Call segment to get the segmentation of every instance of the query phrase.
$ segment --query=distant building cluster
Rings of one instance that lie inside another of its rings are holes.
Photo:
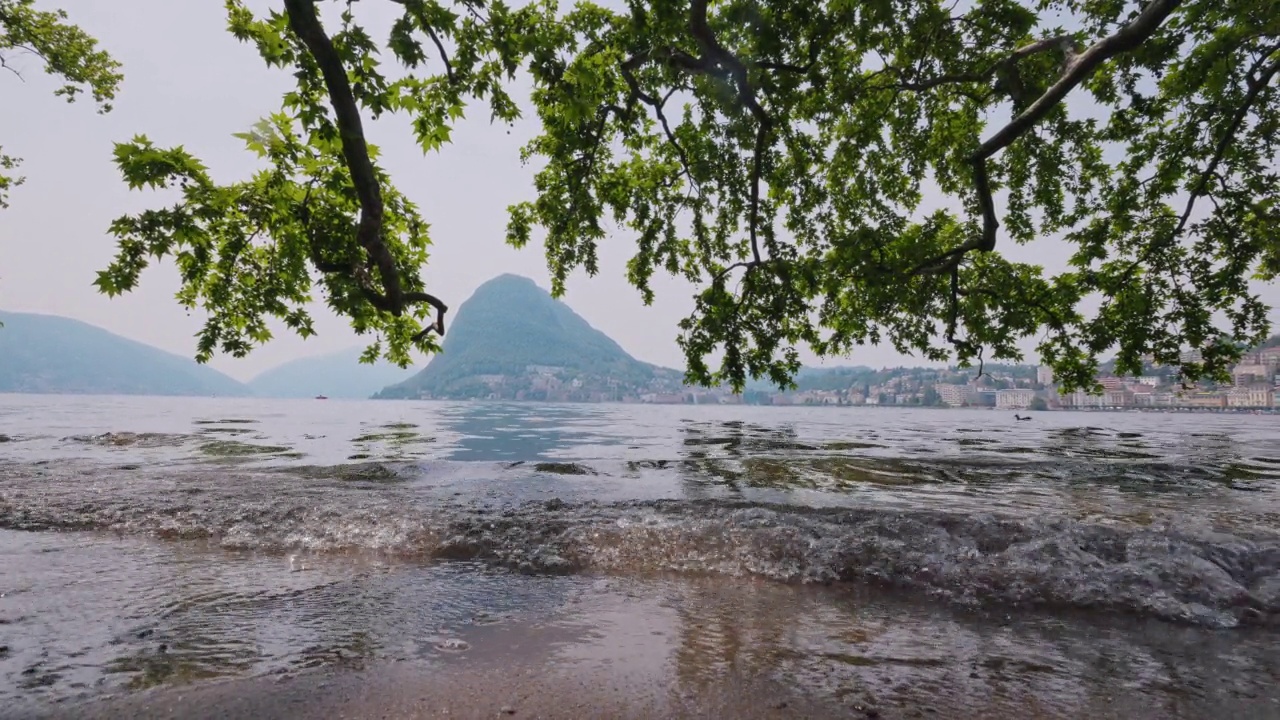
[[[736,404],[743,403],[784,406],[965,406],[1016,409],[1033,408],[1044,401],[1045,388],[1036,381],[1036,369],[1029,366],[1016,366],[1008,370],[996,370],[975,380],[971,371],[917,368],[889,368],[852,374],[851,381],[844,387],[805,388],[789,391],[750,391],[737,395],[721,389],[683,388],[677,392],[642,395],[640,401],[648,403]],[[839,375],[833,372],[829,377],[839,380]]]
[[[1203,382],[1184,387],[1173,368],[1154,368],[1151,373],[1132,377],[1099,376],[1100,395],[1083,391],[1060,393],[1050,366],[1006,366],[974,378],[972,371],[909,368],[885,368],[877,372],[875,382],[857,381],[845,388],[748,393],[746,397],[713,390],[683,389],[679,392],[644,395],[641,402],[710,404],[746,402],[784,406],[796,405],[863,406],[933,406],[991,408],[1004,410],[1093,409],[1133,409],[1265,411],[1280,411],[1280,347],[1246,353],[1232,371],[1233,383],[1227,387]],[[1182,360],[1194,362],[1200,359],[1192,352]]]
[[[435,394],[423,392],[416,396],[421,399],[472,399],[592,403],[611,402],[634,403],[654,401],[684,402],[688,399],[681,391],[680,374],[674,371],[655,371],[654,376],[642,383],[606,374],[595,374],[561,366],[545,365],[527,365],[520,371],[469,375],[454,382],[450,388]]]
[[[1280,347],[1247,353],[1233,369],[1232,385],[1197,384],[1183,388],[1174,368],[1154,368],[1147,374],[1132,377],[1100,376],[1101,393],[1059,392],[1051,367],[1008,365],[990,369],[978,378],[972,370],[915,368],[849,369],[835,369],[809,382],[825,385],[786,391],[749,391],[737,394],[723,388],[703,388],[684,385],[678,372],[662,371],[643,384],[629,383],[612,377],[581,374],[560,366],[529,365],[523,373],[476,375],[468,378],[469,397],[568,402],[610,402],[656,404],[759,404],[781,406],[921,406],[989,408],[1014,411],[1060,409],[1148,409],[1268,411],[1280,409]]]
[[[1117,409],[1138,408],[1276,410],[1280,396],[1280,348],[1269,348],[1245,354],[1233,369],[1231,386],[1224,386],[1208,383],[1196,383],[1184,388],[1176,376],[1104,377],[1098,380],[1105,390],[1100,396],[1077,392],[1058,396],[1057,401],[1062,407],[1080,409]],[[1197,353],[1188,353],[1182,359],[1189,362],[1200,361]]]

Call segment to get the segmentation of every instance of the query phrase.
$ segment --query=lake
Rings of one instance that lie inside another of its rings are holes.
[[[457,689],[453,718],[499,703],[505,711],[538,707],[538,690],[503,701],[520,683],[476,684],[486,673],[525,668],[543,689],[583,678],[661,716],[680,716],[690,705],[777,689],[797,696],[770,712],[799,714],[804,701],[858,717],[1280,717],[1280,424],[1275,416],[1044,412],[1018,423],[1011,412],[987,410],[519,404],[0,395],[0,709],[0,717],[138,715],[143,704],[193,697],[169,709],[185,718],[252,698],[271,704],[290,694],[301,704],[260,716],[306,716],[305,702],[353,703],[351,713],[372,713],[417,681]]]

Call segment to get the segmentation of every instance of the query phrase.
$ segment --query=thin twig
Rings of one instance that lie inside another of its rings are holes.
[[[25,79],[19,70],[8,65],[5,60],[4,56],[0,55],[0,68],[7,70],[17,77],[20,81],[25,82]]]
[[[435,45],[445,66],[446,72],[446,76],[451,84],[456,84],[456,79],[452,65],[439,37],[432,27],[424,24],[423,27]]]
[[[758,242],[760,185],[763,168],[763,158],[773,126],[772,119],[760,104],[748,77],[747,68],[739,58],[720,45],[710,27],[707,16],[708,0],[692,0],[690,8],[690,30],[710,64],[726,67],[737,86],[739,102],[751,112],[758,124],[752,168],[749,225],[749,235],[754,262],[760,263],[761,259]]]
[[[632,56],[621,64],[621,73],[628,86],[631,97],[651,107],[663,130],[669,144],[675,148],[685,175],[700,198],[704,197],[701,187],[693,173],[687,154],[674,135],[664,111],[666,103],[675,91],[675,86],[660,100],[642,90],[634,72],[650,57],[646,52]]]

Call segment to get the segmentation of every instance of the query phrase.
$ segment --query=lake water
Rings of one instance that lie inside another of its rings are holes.
[[[1001,411],[0,396],[0,717],[81,712],[103,697],[195,686],[220,678],[257,678],[394,663],[435,669],[506,656],[517,636],[540,665],[644,666],[674,686],[689,688],[730,673],[770,679],[854,712],[889,718],[936,710],[952,718],[1035,709],[1045,717],[1280,717],[1280,420],[1272,416],[1037,412],[1027,423]]]

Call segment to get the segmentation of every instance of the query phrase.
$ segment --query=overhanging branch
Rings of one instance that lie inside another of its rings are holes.
[[[1249,78],[1244,99],[1233,114],[1223,134],[1218,141],[1208,164],[1198,177],[1176,226],[1162,241],[1152,241],[1134,261],[1124,270],[1123,283],[1131,282],[1139,268],[1150,260],[1156,251],[1164,248],[1177,241],[1184,231],[1198,201],[1208,193],[1210,179],[1219,177],[1218,168],[1257,99],[1280,71],[1280,57],[1267,64],[1280,49],[1280,45],[1266,48],[1262,55],[1247,72]]]
[[[702,189],[692,171],[687,153],[674,135],[664,111],[666,103],[674,92],[674,87],[665,97],[659,99],[643,91],[634,72],[649,59],[649,53],[642,53],[633,56],[621,64],[621,73],[628,86],[631,97],[651,107],[663,130],[668,142],[676,151],[684,173],[693,189],[702,197]]]
[[[420,26],[427,34],[435,46],[445,67],[446,77],[452,85],[457,81],[451,62],[435,29],[427,22],[422,12],[423,3],[419,0],[389,0],[392,2],[405,7],[412,12],[416,10]]]
[[[763,170],[763,158],[773,127],[772,119],[759,102],[754,88],[750,83],[746,66],[738,57],[723,47],[716,38],[708,22],[708,0],[692,0],[690,8],[690,32],[698,43],[704,57],[704,64],[727,69],[737,88],[739,102],[755,117],[758,124],[752,164],[750,208],[749,219],[749,235],[753,260],[757,264],[761,262],[758,235],[761,175]]]
[[[339,269],[336,265],[323,262],[313,246],[313,262],[321,272],[345,272],[352,276],[366,300],[375,307],[398,317],[409,304],[425,302],[437,309],[437,322],[413,337],[418,342],[431,330],[444,334],[444,317],[447,307],[432,295],[421,292],[404,293],[395,259],[383,238],[384,207],[380,185],[369,152],[359,108],[353,94],[343,62],[318,17],[315,0],[284,0],[285,7],[291,30],[301,41],[320,69],[335,116],[345,162],[360,205],[360,212],[356,240],[366,253],[371,267],[359,265]],[[376,266],[383,289],[382,294],[375,290],[369,270]]]
[[[737,89],[737,101],[751,113],[757,124],[752,163],[749,220],[749,239],[753,263],[758,266],[763,260],[759,245],[760,188],[763,172],[763,161],[773,129],[773,120],[760,103],[748,76],[747,66],[735,55],[719,43],[708,21],[708,0],[691,0],[688,29],[700,48],[701,55],[695,56],[674,47],[636,53],[622,64],[621,72],[629,87],[631,97],[653,108],[668,140],[676,148],[685,171],[694,182],[687,156],[677,141],[663,113],[664,101],[644,92],[635,76],[635,70],[650,60],[664,62],[670,69],[694,75],[708,75],[729,78]],[[779,70],[802,71],[806,68],[771,63],[755,65]]]
[[[1218,168],[1257,99],[1280,69],[1280,58],[1264,66],[1264,61],[1277,52],[1278,48],[1270,48],[1251,69],[1245,97],[1216,146],[1210,162],[1200,175],[1181,216],[1174,235],[1180,235],[1189,220],[1197,200],[1205,195],[1210,180],[1217,174]]]
[[[1182,0],[1151,0],[1134,19],[1109,36],[1103,38],[1078,54],[1072,40],[1065,36],[1044,39],[1019,48],[1006,60],[990,69],[993,74],[1001,65],[1040,52],[1056,48],[1064,53],[1063,72],[1057,81],[1004,126],[978,147],[969,159],[973,172],[975,191],[983,215],[982,230],[978,236],[943,254],[921,263],[911,270],[912,275],[945,272],[960,264],[968,253],[974,250],[988,252],[995,248],[999,224],[988,176],[988,160],[1028,132],[1064,100],[1069,93],[1085,81],[1103,63],[1121,54],[1134,50],[1151,37],[1181,4]]]

